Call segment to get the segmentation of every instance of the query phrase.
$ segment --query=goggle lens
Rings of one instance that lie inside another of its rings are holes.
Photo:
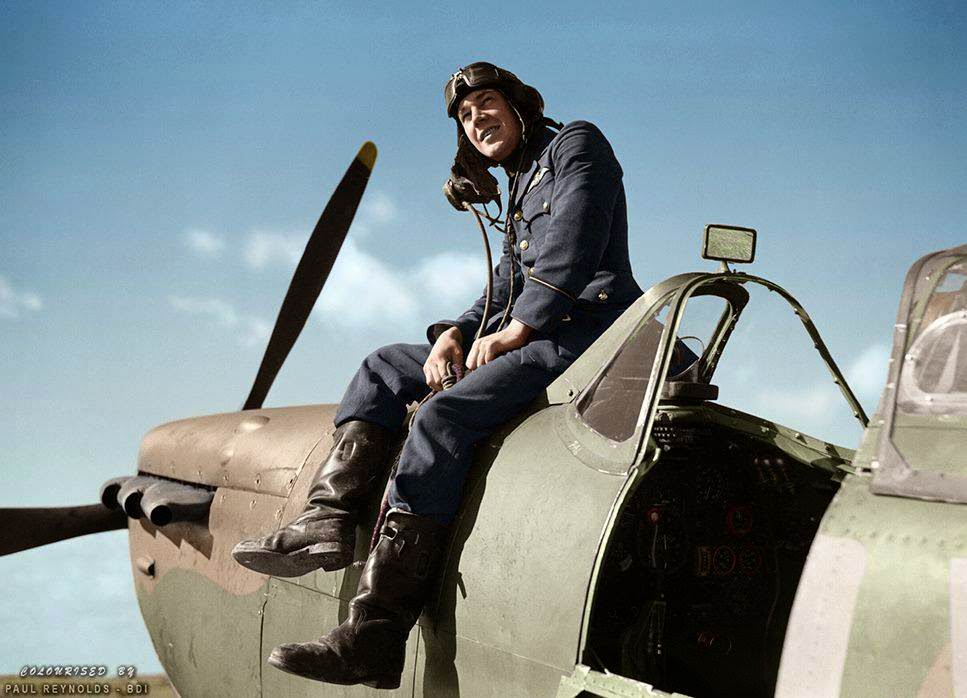
[[[499,69],[493,66],[485,65],[472,65],[457,71],[452,75],[446,86],[445,93],[448,112],[453,109],[459,87],[461,82],[469,88],[473,88],[488,82],[500,81],[501,77]]]

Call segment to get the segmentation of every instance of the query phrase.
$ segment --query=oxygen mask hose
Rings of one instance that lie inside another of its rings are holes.
[[[474,342],[481,337],[488,320],[492,302],[493,290],[493,267],[491,250],[484,225],[479,211],[469,203],[465,203],[465,207],[473,213],[482,237],[486,257],[487,271],[487,280],[485,302],[482,318],[474,339]]]

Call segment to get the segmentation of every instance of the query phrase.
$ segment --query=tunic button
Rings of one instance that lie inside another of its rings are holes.
[[[603,290],[598,293],[597,298],[601,301],[606,301],[608,298],[608,294]]]
[[[545,212],[549,211],[549,203],[546,201],[544,201],[542,205],[542,207]]]
[[[521,210],[516,210],[513,215],[514,220],[517,221],[521,221],[523,216]]]
[[[522,240],[519,244],[519,248],[523,251],[528,249],[529,245],[528,241],[526,240]]]

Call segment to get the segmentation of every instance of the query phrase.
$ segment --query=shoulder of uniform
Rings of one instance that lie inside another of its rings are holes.
[[[574,132],[585,132],[598,134],[603,136],[599,128],[593,123],[583,120],[578,120],[567,123],[558,134]]]
[[[569,160],[575,157],[581,158],[589,156],[596,160],[605,161],[616,161],[613,150],[609,142],[597,126],[587,121],[579,120],[567,123],[555,136],[550,145],[550,154],[553,159],[563,158]]]
[[[580,120],[567,123],[555,136],[550,147],[560,147],[565,143],[584,143],[593,144],[610,145],[605,137],[598,127],[592,123],[587,121]]]

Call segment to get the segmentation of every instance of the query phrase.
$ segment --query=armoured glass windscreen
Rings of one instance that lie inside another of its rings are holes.
[[[655,360],[669,304],[668,300],[659,304],[641,321],[614,358],[589,391],[582,396],[577,408],[584,422],[593,430],[614,441],[624,441],[634,434],[637,421]]]
[[[657,310],[640,323],[593,387],[579,402],[578,411],[587,425],[599,433],[614,441],[623,441],[633,436],[651,374],[671,300],[659,304]],[[700,357],[710,342],[715,329],[728,305],[722,298],[711,296],[694,296],[688,300],[679,325],[678,338],[673,348],[667,375],[670,381],[687,371]]]
[[[967,415],[967,262],[962,261],[946,270],[925,305],[917,333],[904,357],[897,393],[897,406],[901,412],[909,414],[944,414]]]
[[[703,354],[712,340],[713,335],[725,312],[729,309],[728,303],[718,296],[704,295],[689,298],[678,329],[678,341],[667,376],[670,381],[691,367]]]

